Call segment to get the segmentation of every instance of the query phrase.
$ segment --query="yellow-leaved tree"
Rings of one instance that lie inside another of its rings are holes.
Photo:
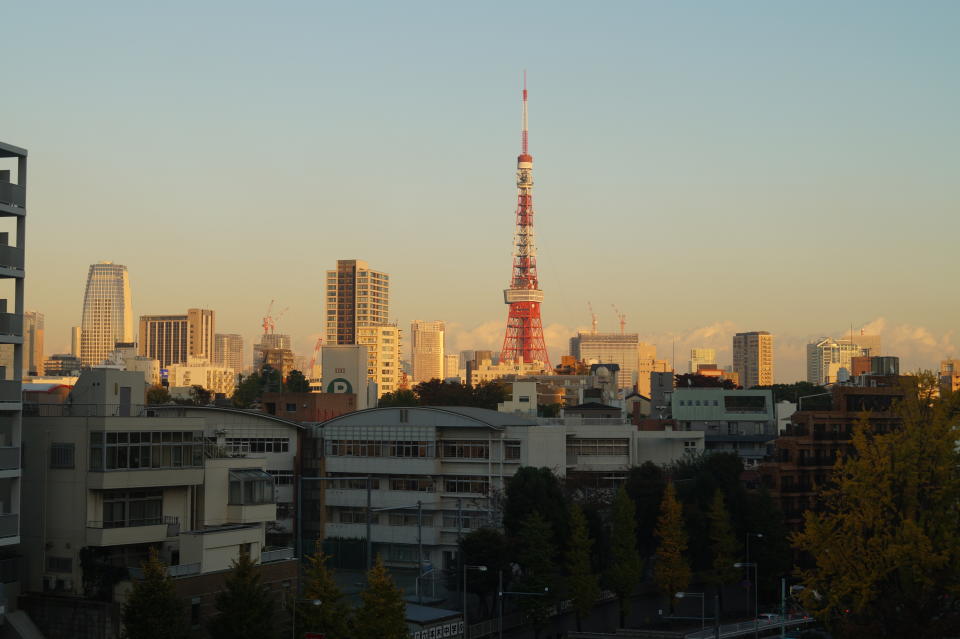
[[[660,592],[669,597],[671,613],[675,605],[675,593],[685,590],[690,583],[691,571],[689,564],[684,554],[687,549],[687,537],[681,504],[677,498],[673,482],[668,482],[663,495],[656,533],[659,540],[654,568],[654,579]]]
[[[957,449],[960,417],[960,392],[935,398],[936,378],[928,373],[904,378],[904,399],[892,407],[903,423],[889,432],[877,432],[865,413],[855,428],[852,441],[855,452],[836,464],[832,487],[821,494],[822,512],[807,513],[804,530],[793,537],[794,545],[812,558],[812,567],[801,572],[805,589],[802,596],[807,608],[839,634],[850,637],[945,637],[960,634],[960,454]]]

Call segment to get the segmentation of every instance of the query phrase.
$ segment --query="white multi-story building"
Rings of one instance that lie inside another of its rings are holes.
[[[372,409],[350,413],[311,428],[329,480],[324,482],[323,512],[314,500],[303,509],[309,515],[305,524],[306,537],[364,538],[366,534],[366,482],[351,477],[371,476],[371,539],[374,551],[392,565],[416,565],[418,542],[424,547],[421,560],[439,568],[452,566],[460,534],[485,525],[500,525],[498,503],[506,482],[521,466],[549,467],[561,477],[576,474],[583,480],[606,486],[625,476],[628,467],[650,460],[663,465],[704,450],[702,432],[642,432],[624,419],[592,420],[537,420],[489,410],[464,407],[413,407]]]
[[[412,379],[413,383],[417,383],[444,378],[445,359],[444,352],[444,321],[434,321],[414,320],[411,324],[411,351]]]
[[[619,372],[617,376],[617,387],[621,389],[631,389],[637,381],[640,367],[640,343],[638,333],[604,333],[578,332],[577,336],[570,339],[570,354],[578,361],[583,361],[589,364],[618,364]]]
[[[771,386],[774,382],[774,366],[773,335],[766,331],[756,331],[744,333],[736,333],[733,337],[733,370],[738,374],[740,383],[745,390],[758,386]]]
[[[401,332],[398,326],[393,325],[381,324],[382,325],[358,327],[357,332],[356,344],[367,346],[368,367],[367,372],[369,381],[377,385],[377,397],[394,392],[398,389],[401,379],[400,355],[401,345]]]
[[[865,355],[878,356],[880,351],[879,336],[864,336],[860,338],[836,340],[828,336],[806,345],[807,382],[822,385],[836,382],[844,373],[848,376],[852,375],[853,367],[851,359]]]
[[[127,266],[105,261],[90,265],[84,298],[80,338],[80,358],[83,366],[92,366],[102,363],[110,354],[118,342],[131,342],[135,341],[133,323],[131,291]]]
[[[716,355],[716,350],[712,348],[692,348],[690,351],[689,368],[689,372],[695,374],[701,365],[713,367],[717,366]]]
[[[777,416],[771,390],[728,390],[717,388],[695,388],[676,387],[670,397],[672,417],[681,431],[696,431],[705,433],[706,451],[736,452],[746,463],[757,464],[768,455],[768,444],[778,436]]]
[[[461,376],[460,357],[458,354],[453,354],[447,353],[444,357],[444,378],[456,378]]]
[[[526,363],[521,360],[507,360],[493,364],[490,358],[487,356],[482,359],[474,361],[467,371],[468,378],[467,383],[472,386],[477,384],[501,379],[509,376],[546,375],[552,373],[543,362],[534,361]]]
[[[171,365],[168,370],[168,384],[171,388],[178,387],[183,387],[187,388],[198,385],[214,393],[220,393],[229,396],[235,391],[237,380],[237,373],[231,368],[212,365],[209,360],[203,359],[188,358],[186,363]]]
[[[237,334],[215,334],[214,339],[214,352],[213,363],[218,366],[232,369],[236,373],[243,373],[243,339],[241,335]]]

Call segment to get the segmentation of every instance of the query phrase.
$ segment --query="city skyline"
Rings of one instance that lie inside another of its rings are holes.
[[[282,23],[265,9],[239,9],[225,26],[215,12],[191,11],[186,25],[175,10],[125,8],[97,22],[78,8],[64,7],[52,20],[30,6],[11,7],[10,18],[24,27],[5,44],[45,51],[10,72],[20,90],[0,107],[7,140],[31,148],[31,207],[44,213],[31,221],[31,272],[45,285],[28,288],[26,307],[46,315],[46,354],[69,351],[69,326],[79,324],[84,269],[104,259],[129,266],[135,317],[195,306],[217,310],[218,326],[255,344],[262,312],[271,298],[291,308],[279,329],[294,336],[294,350],[305,354],[324,331],[323,270],[337,259],[362,258],[391,275],[391,322],[431,316],[446,322],[449,349],[499,348],[503,327],[502,291],[508,280],[520,69],[527,67],[534,94],[532,144],[537,150],[537,223],[545,335],[551,359],[563,353],[569,337],[590,327],[589,301],[600,310],[600,330],[615,331],[614,303],[628,316],[627,327],[682,370],[690,347],[716,348],[720,364],[730,364],[729,338],[738,331],[767,330],[776,335],[777,381],[804,379],[804,345],[824,335],[844,335],[851,325],[882,335],[886,353],[901,356],[906,371],[956,355],[958,302],[929,285],[923,272],[951,275],[958,197],[950,182],[958,172],[956,111],[960,97],[956,56],[947,55],[960,10],[952,3],[873,4],[870,11],[819,4],[774,8],[750,2],[731,7],[620,7],[594,15],[566,8],[541,17],[537,5],[513,9],[531,18],[535,46],[521,56],[501,45],[518,27],[480,8],[404,13],[385,5],[364,39],[364,54],[334,65],[344,40],[335,27],[363,22],[362,8],[301,9],[301,25]],[[282,26],[298,36],[268,40],[251,59],[243,50],[244,33]],[[119,232],[123,221],[159,220],[148,243]],[[273,232],[287,237],[283,251],[270,250],[259,228],[265,210]],[[271,153],[249,154],[240,130],[271,141]],[[268,90],[246,91],[248,72],[272,69]],[[184,43],[170,56],[168,32],[176,24]],[[189,110],[164,95],[195,94]],[[440,148],[456,155],[457,162],[434,162]],[[326,37],[302,38],[319,23]],[[437,28],[472,21],[470,30]],[[184,259],[169,260],[171,246],[183,251]],[[72,95],[66,116],[61,98],[65,90]],[[209,77],[221,78],[214,91],[204,88]],[[69,90],[82,74],[84,91]],[[160,186],[176,183],[176,198]],[[759,293],[743,304],[746,287]]]

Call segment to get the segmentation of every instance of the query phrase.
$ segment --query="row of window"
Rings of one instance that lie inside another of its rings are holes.
[[[440,490],[447,493],[459,493],[488,494],[489,478],[485,476],[445,476],[435,477],[413,476],[395,476],[386,478],[371,478],[371,490],[377,490],[384,489],[417,492],[436,492]],[[348,490],[367,490],[367,480],[362,478],[344,478],[342,479],[333,479],[327,482],[327,487],[331,489]]]
[[[90,433],[90,471],[158,468],[203,467],[203,432],[187,431],[137,432],[109,432],[95,431]],[[57,455],[64,455],[62,448]],[[51,462],[54,454],[51,450]]]
[[[436,457],[437,443],[430,441],[389,441],[367,440],[328,440],[325,444],[326,456],[385,457],[423,457],[432,458]],[[440,457],[446,459],[490,459],[490,443],[482,440],[443,440],[439,442]],[[521,442],[513,440],[509,440],[504,443],[504,459],[509,460],[520,460]]]
[[[103,492],[103,528],[115,528],[154,525],[162,523],[162,511],[163,499],[162,488],[153,489],[125,490],[108,490]]]
[[[623,439],[576,439],[568,441],[567,446],[567,454],[581,456],[629,456],[629,439]]]
[[[424,511],[421,516],[414,509],[384,513],[371,512],[371,524],[380,525],[416,527],[431,528],[436,527],[436,511]],[[441,520],[441,526],[446,529],[474,529],[489,525],[490,519],[486,514],[470,513],[460,514],[443,512]],[[362,508],[339,508],[329,507],[328,512],[328,518],[332,523],[353,524],[366,524],[366,510]]]
[[[263,452],[272,453],[289,452],[289,439],[285,438],[257,438],[245,437],[243,438],[226,438],[225,442],[228,452],[233,453]],[[286,408],[287,412],[296,412],[296,404],[288,404]]]

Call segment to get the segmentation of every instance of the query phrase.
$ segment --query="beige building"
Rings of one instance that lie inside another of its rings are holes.
[[[445,378],[444,337],[444,321],[434,321],[414,320],[411,325],[411,350],[412,382],[416,384],[434,379],[441,379]]]
[[[453,378],[461,376],[460,365],[460,355],[448,353],[444,355],[444,378]]]
[[[941,361],[939,370],[940,380],[940,385],[943,392],[955,392],[960,390],[960,360],[956,359],[947,359]]]
[[[214,339],[214,352],[213,363],[218,366],[231,369],[236,373],[243,373],[243,339],[241,335],[237,334],[215,334]]]
[[[327,270],[326,293],[327,320],[326,325],[326,343],[330,345],[346,345],[359,343],[359,328],[370,328],[389,323],[389,274],[370,269],[367,263],[361,260],[338,260],[336,270]]]
[[[205,359],[189,358],[185,364],[174,364],[168,368],[168,383],[170,387],[190,387],[198,385],[214,393],[222,393],[228,396],[232,394],[236,387],[237,374],[233,369],[214,365]]]
[[[145,315],[140,317],[139,330],[139,354],[159,360],[162,368],[185,362],[191,357],[212,360],[214,352],[215,316],[213,309],[188,309],[187,315]]]
[[[748,389],[758,386],[768,386],[774,384],[774,368],[773,335],[766,331],[753,331],[755,332],[736,333],[733,338],[733,369],[739,376],[740,382],[744,389]]]
[[[649,371],[656,368],[656,346],[640,342],[638,333],[606,333],[578,332],[577,336],[570,339],[570,354],[578,361],[582,361],[588,364],[617,364],[619,368],[616,382],[619,389],[631,389],[638,383],[643,387],[644,380],[649,378]]]
[[[511,361],[504,361],[493,364],[488,354],[469,368],[467,383],[472,386],[484,382],[492,381],[511,376],[542,375],[548,375],[552,373],[543,362],[534,362],[526,363],[521,360]],[[483,352],[477,351],[478,355]]]
[[[377,385],[377,396],[398,390],[401,376],[400,364],[401,332],[397,325],[382,325],[361,327],[357,329],[357,339],[356,344],[367,346],[368,368],[368,379]]]
[[[657,358],[656,345],[641,342],[638,346],[638,355],[639,353],[637,380],[636,382],[637,392],[645,397],[650,398],[651,388],[651,373],[658,372],[669,372],[673,371],[669,361]]]
[[[690,351],[690,356],[688,369],[689,373],[696,374],[701,365],[713,368],[717,367],[716,350],[712,348],[692,348]]]
[[[116,343],[134,341],[131,289],[127,267],[107,261],[90,265],[84,298],[80,337],[80,360],[85,367],[101,364],[115,348]]]
[[[853,375],[853,358],[864,356],[880,356],[880,336],[861,335],[851,339],[836,339],[825,337],[806,345],[807,382],[821,385],[837,382],[843,371],[848,376]]]
[[[24,374],[29,375],[43,375],[44,353],[44,314],[28,310],[23,317],[23,332],[24,346],[23,350]]]

